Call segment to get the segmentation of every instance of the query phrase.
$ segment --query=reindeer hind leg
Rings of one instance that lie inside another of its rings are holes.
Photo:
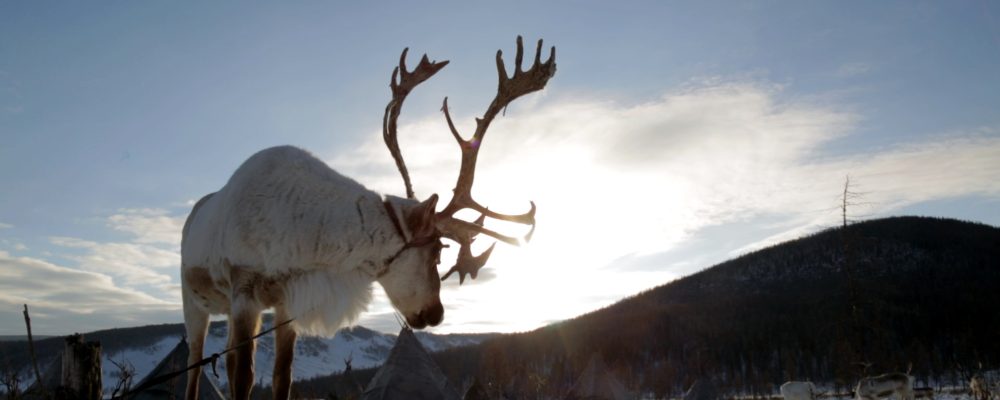
[[[203,356],[204,343],[206,338],[209,324],[209,313],[196,304],[191,298],[192,294],[190,294],[186,288],[182,288],[182,298],[184,315],[187,339],[189,348],[189,352],[187,362],[189,366],[199,362]],[[190,400],[198,400],[200,378],[202,369],[199,367],[191,369],[187,373],[187,380],[185,394],[185,399]]]
[[[252,299],[242,293],[236,292],[233,298],[229,321],[229,348],[233,350],[226,354],[226,366],[232,400],[249,400],[254,382],[254,355],[256,347],[256,341],[252,339],[259,330],[262,307]]]
[[[273,372],[272,385],[273,399],[278,400],[285,400],[290,398],[292,375],[292,364],[294,355],[295,345],[297,335],[291,325],[286,325],[278,328],[275,332],[275,360]],[[277,306],[275,309],[274,324],[280,324],[290,319],[289,315],[283,307]]]

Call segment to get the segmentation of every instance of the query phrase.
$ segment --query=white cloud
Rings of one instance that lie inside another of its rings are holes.
[[[134,234],[136,243],[168,245],[179,249],[185,216],[170,216],[167,210],[143,208],[145,209],[123,209],[108,218],[109,225],[115,230]]]
[[[13,257],[8,253],[0,251],[0,311],[0,321],[19,321],[22,304],[28,304],[31,312],[33,329],[36,334],[67,334],[70,330],[85,331],[120,326],[176,320],[179,313],[179,304],[164,301],[139,291],[115,286],[110,276],[60,266],[41,260],[23,257]],[[24,330],[22,325],[5,323],[0,326],[0,334],[21,334]],[[173,319],[163,319],[167,315],[174,315]]]
[[[781,88],[753,83],[712,83],[667,94],[652,102],[631,105],[584,99],[556,101],[496,119],[484,141],[474,194],[481,202],[498,211],[523,211],[529,198],[538,202],[538,229],[531,245],[516,249],[499,245],[488,267],[497,271],[497,279],[446,293],[451,303],[478,302],[472,309],[487,310],[498,323],[521,326],[530,318],[536,325],[546,320],[565,318],[677,277],[666,266],[657,273],[647,268],[625,274],[604,268],[621,258],[669,251],[706,228],[767,216],[779,222],[772,240],[787,239],[834,223],[836,195],[847,173],[870,190],[874,214],[921,201],[974,194],[1000,196],[1000,138],[995,130],[948,135],[861,155],[819,158],[825,144],[848,134],[860,117],[831,105],[781,100]],[[446,202],[458,167],[458,151],[440,114],[399,127],[400,141],[419,198],[437,192]],[[335,158],[329,164],[374,189],[399,195],[403,185],[377,133],[356,152]],[[474,317],[449,308],[448,330],[463,330]],[[461,133],[471,134],[472,116],[456,117]],[[552,283],[560,281],[558,301],[553,301]],[[503,304],[495,311],[488,304]]]
[[[757,207],[774,212],[790,209],[798,212],[784,211],[791,223],[790,229],[740,248],[740,253],[796,238],[820,228],[839,225],[840,212],[830,209],[838,203],[845,177],[850,174],[853,191],[863,191],[862,204],[849,213],[856,213],[863,208],[862,213],[869,215],[884,215],[907,206],[928,201],[973,195],[1000,198],[1000,181],[994,179],[1000,172],[1000,130],[985,128],[970,132],[949,134],[909,143],[877,152],[865,153],[803,164],[789,170],[785,179],[796,184],[797,190],[775,199],[774,204]]]
[[[142,285],[157,288],[170,298],[178,298],[178,293],[170,275],[163,272],[172,269],[179,269],[180,263],[179,246],[184,217],[170,215],[165,209],[122,209],[107,218],[108,226],[117,231],[128,233],[132,238],[127,242],[100,242],[70,237],[51,237],[49,242],[61,247],[80,250],[79,252],[62,255],[66,258],[76,262],[76,267],[82,270],[101,273],[120,279],[120,283],[128,287],[135,287]]]
[[[53,254],[45,250],[45,256],[73,261],[67,266],[60,266],[44,260],[12,257],[7,252],[0,252],[0,308],[10,311],[20,304],[29,304],[37,331],[57,334],[113,327],[180,321],[180,288],[172,277],[179,268],[179,241],[183,218],[169,215],[166,211],[158,209],[123,209],[107,218],[107,227],[129,234],[130,240],[122,242],[101,242],[71,237],[50,237],[49,241],[63,250]],[[15,321],[20,314],[0,310],[0,321]],[[21,251],[27,247],[19,243],[12,246]],[[11,334],[19,332],[11,325]]]
[[[777,103],[775,87],[747,84],[725,84],[676,92],[649,103],[627,106],[595,101],[580,101],[546,105],[529,114],[507,116],[496,121],[484,141],[475,195],[498,210],[521,211],[529,198],[539,203],[539,236],[558,228],[563,254],[573,254],[577,248],[589,248],[588,260],[609,261],[621,256],[621,249],[645,252],[665,249],[699,227],[744,217],[746,211],[771,203],[774,195],[791,185],[783,179],[789,166],[804,163],[822,143],[843,135],[854,121],[853,115],[817,106]],[[441,117],[433,117],[400,128],[401,139],[417,192],[448,195],[458,163],[458,154]],[[401,181],[376,135],[358,153],[333,160],[331,164],[375,188],[398,193]],[[372,160],[384,160],[381,168],[371,166]]]
[[[156,270],[172,267],[179,268],[180,258],[177,252],[147,245],[131,243],[101,243],[70,237],[51,237],[50,242],[58,246],[84,250],[82,255],[66,255],[65,257],[76,262],[78,267],[82,270],[106,274],[123,279],[123,283],[129,286],[143,284],[163,284],[171,281],[171,277]]]
[[[0,222],[0,229],[10,229],[14,227],[13,225],[6,223]]]

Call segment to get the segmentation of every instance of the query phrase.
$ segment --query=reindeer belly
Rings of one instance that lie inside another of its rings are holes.
[[[196,304],[212,314],[228,314],[233,295],[242,295],[263,307],[267,308],[282,305],[285,298],[285,289],[287,282],[291,275],[270,276],[262,273],[240,268],[234,268],[227,274],[214,274],[208,268],[196,267],[184,268],[185,290],[189,290]]]

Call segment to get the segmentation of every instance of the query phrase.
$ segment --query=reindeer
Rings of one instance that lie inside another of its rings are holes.
[[[978,373],[971,377],[970,382],[970,389],[973,400],[988,400],[993,396],[990,390],[990,386],[982,374]]]
[[[783,399],[786,400],[814,400],[818,397],[818,393],[813,383],[809,381],[790,381],[781,385],[779,390]]]
[[[408,71],[405,62],[408,49],[404,49],[390,82],[392,96],[383,117],[383,137],[405,182],[406,198],[381,195],[340,174],[303,149],[287,146],[264,149],[246,160],[219,191],[202,197],[194,206],[184,226],[182,242],[182,296],[187,335],[190,341],[190,365],[201,360],[210,314],[228,314],[230,352],[226,354],[226,367],[232,399],[248,399],[253,385],[254,336],[259,329],[261,312],[273,306],[276,322],[293,321],[276,329],[273,398],[289,398],[294,344],[298,334],[332,335],[340,328],[354,322],[371,300],[371,284],[377,281],[410,327],[419,329],[441,323],[444,311],[439,295],[440,283],[456,271],[462,284],[467,274],[474,280],[493,250],[495,243],[478,256],[471,253],[471,243],[480,233],[514,245],[529,241],[535,226],[535,204],[524,214],[510,215],[493,212],[472,199],[471,194],[479,148],[491,121],[516,98],[543,89],[556,70],[554,46],[546,63],[540,60],[543,41],[539,40],[532,67],[522,71],[523,44],[518,36],[514,75],[508,76],[500,50],[495,57],[499,78],[497,94],[481,118],[471,139],[465,141],[453,125],[445,97],[443,110],[447,124],[462,151],[461,165],[453,196],[441,212],[436,211],[438,195],[417,201],[396,139],[397,120],[405,98],[416,86],[440,71],[449,61],[430,62],[425,54],[414,71]],[[524,237],[505,236],[483,226],[486,217],[532,226]],[[441,278],[437,273],[443,237],[460,244],[456,264]],[[198,392],[200,367],[189,371],[186,398],[193,400]],[[468,208],[481,214],[473,223],[456,218],[454,213]]]
[[[914,400],[914,390],[913,392],[914,377],[906,373],[890,373],[871,377],[867,377],[860,380],[855,390],[856,400],[876,400],[896,394],[900,397],[900,400]]]

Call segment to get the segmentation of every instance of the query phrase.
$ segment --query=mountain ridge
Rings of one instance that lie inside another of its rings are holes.
[[[906,370],[909,363],[921,383],[955,379],[955,364],[994,366],[1000,364],[1000,344],[993,339],[1000,330],[1000,316],[992,309],[1000,300],[1000,228],[979,223],[928,217],[892,217],[833,228],[754,251],[629,297],[607,307],[525,333],[499,336],[472,348],[449,350],[435,355],[450,379],[462,381],[470,377],[462,371],[475,370],[475,379],[500,393],[564,395],[591,355],[596,354],[633,389],[659,397],[676,396],[698,379],[712,378],[729,393],[771,394],[781,382],[794,379],[826,382],[847,390],[863,372],[857,365],[862,362],[873,363],[875,371]]]

